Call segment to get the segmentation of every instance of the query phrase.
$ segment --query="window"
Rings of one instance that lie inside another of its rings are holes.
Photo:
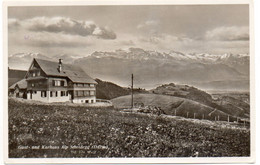
[[[94,96],[95,95],[95,91],[90,91],[90,96]]]
[[[84,96],[84,95],[83,91],[78,91],[78,96]]]
[[[66,91],[61,91],[61,96],[65,96],[66,95]]]
[[[89,103],[89,101],[87,100],[85,100],[85,103]]]
[[[79,83],[77,83],[78,88],[79,87],[83,87],[83,84]]]
[[[30,85],[33,87],[36,85],[33,83]]]
[[[56,91],[55,95],[56,93],[56,97],[58,97],[58,91]]]
[[[40,76],[40,71],[38,71],[37,74],[37,76]]]
[[[53,97],[53,94],[51,90],[50,93],[50,97]]]
[[[32,75],[34,78],[36,76],[35,72],[33,72]]]
[[[46,97],[47,96],[47,92],[45,91],[41,91],[41,97]]]
[[[84,96],[89,96],[89,91],[84,91]]]
[[[53,80],[53,86],[64,86],[65,83],[63,82],[65,81],[57,80]]]
[[[66,91],[66,96],[68,96],[68,91]]]
[[[61,82],[58,80],[55,81],[55,86],[61,86]]]

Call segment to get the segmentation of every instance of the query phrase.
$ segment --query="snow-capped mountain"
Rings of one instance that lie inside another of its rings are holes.
[[[193,62],[210,63],[234,63],[243,64],[248,62],[249,60],[249,55],[247,54],[221,54],[219,55],[213,54],[197,53],[199,54],[193,53],[185,54],[180,52],[174,51],[170,51],[169,53],[163,52],[144,50],[140,48],[129,48],[129,50],[118,50],[111,52],[105,52],[97,51],[91,54],[89,57],[98,58],[105,58],[109,57],[125,59],[148,60],[154,59],[159,60],[166,60],[183,61],[190,62],[195,63]]]
[[[39,53],[20,53],[9,56],[9,68],[19,68],[24,67],[24,70],[28,68],[32,59],[35,58],[40,58],[54,61],[58,61],[59,57],[63,59],[64,63],[72,63],[80,66],[90,75],[95,78],[99,78],[117,83],[123,86],[129,86],[129,75],[134,72],[135,78],[135,84],[140,87],[154,87],[150,85],[155,85],[172,82],[183,83],[189,84],[189,83],[193,82],[197,84],[203,83],[210,87],[210,82],[214,82],[213,88],[217,87],[215,82],[220,82],[225,81],[225,88],[227,88],[233,84],[227,82],[234,82],[239,83],[239,81],[248,82],[249,87],[249,54],[226,54],[220,55],[196,53],[185,54],[177,51],[161,52],[146,50],[139,48],[130,48],[127,50],[121,50],[123,49],[108,52],[96,51],[89,55],[80,56],[63,54],[51,56],[46,56]]]

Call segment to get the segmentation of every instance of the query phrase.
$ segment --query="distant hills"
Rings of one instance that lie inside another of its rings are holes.
[[[250,105],[243,100],[242,98],[238,98],[226,95],[221,96],[217,99],[213,99],[213,97],[209,94],[204,91],[198,89],[194,87],[186,85],[179,85],[172,83],[168,84],[165,84],[151,90],[152,93],[157,94],[161,94],[171,96],[179,97],[194,101],[210,107],[216,109],[217,109],[227,114],[240,117],[248,118],[250,113]]]
[[[28,68],[31,61],[34,57],[57,61],[61,57],[65,63],[72,63],[80,66],[89,74],[93,77],[108,81],[114,82],[123,86],[130,86],[130,75],[134,73],[134,80],[136,87],[151,89],[163,84],[174,82],[181,84],[186,84],[195,86],[201,89],[210,90],[224,90],[245,91],[249,91],[249,62],[250,56],[247,54],[224,54],[220,55],[206,54],[195,54],[197,53],[185,54],[177,51],[161,52],[146,50],[139,48],[130,48],[127,50],[119,50],[108,52],[100,52],[96,51],[89,55],[81,56],[63,54],[59,55],[49,56],[43,55],[39,53],[24,53],[14,54],[9,56],[9,66],[12,66],[20,68]]]
[[[119,86],[115,84],[110,82],[106,82],[99,79],[95,79],[96,82],[98,83],[96,87],[96,97],[100,99],[108,99],[108,100],[121,96],[130,94],[128,90]]]
[[[28,72],[24,70],[20,70],[10,69],[8,67],[8,87],[9,87],[15,83],[21,80],[26,76],[24,75]]]
[[[98,83],[96,89],[96,94],[97,98],[102,99],[108,99],[108,100],[122,96],[131,94],[131,89],[129,88],[125,88],[117,85],[111,82],[103,81],[99,79],[95,79],[96,82]],[[133,92],[134,91],[136,93],[147,93],[149,92],[145,90],[140,88],[134,88]]]

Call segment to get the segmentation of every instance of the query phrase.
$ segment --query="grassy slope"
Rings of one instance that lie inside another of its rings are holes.
[[[199,152],[199,156],[203,157],[210,156],[248,156],[250,153],[250,133],[248,129],[240,129],[222,128],[218,126],[214,127],[206,124],[175,118],[166,118],[162,116],[153,116],[141,114],[124,113],[110,109],[91,108],[56,105],[35,105],[9,100],[9,156],[12,157],[126,157],[187,157],[192,156],[195,152]],[[57,149],[53,150],[47,149],[42,149],[34,150],[28,149],[26,150],[16,149],[22,145],[34,146],[32,145],[60,146],[64,145],[71,146],[75,145],[80,146],[88,146],[88,149]],[[94,147],[101,146],[101,148]]]
[[[198,89],[194,87],[186,85],[185,86],[181,85],[177,85],[173,83],[169,83],[171,84],[165,84],[160,86],[155,89],[151,90],[151,92],[158,94],[168,95],[178,97],[180,97],[195,101],[213,108],[215,108],[221,111],[230,115],[239,117],[246,118],[249,116],[250,112],[250,108],[249,104],[246,103],[241,100],[233,98],[234,97],[223,97],[219,100],[217,101],[212,99],[212,96],[204,91]]]
[[[107,99],[109,100],[118,97],[126,95],[129,95],[131,93],[131,89],[129,88],[124,88],[115,84],[111,82],[103,81],[99,79],[95,79],[96,82],[98,83],[96,89],[96,94],[98,99]],[[140,88],[134,88],[134,92],[137,93],[147,93],[149,92],[145,90]]]
[[[202,119],[204,113],[204,119],[216,120],[214,118],[219,116],[220,121],[221,120],[227,121],[228,116],[226,113],[216,110],[213,108],[195,101],[190,100],[183,98],[171,96],[155,94],[135,94],[134,97],[134,102],[137,103],[142,103],[145,105],[152,105],[160,107],[166,114],[170,115],[174,115],[176,109],[176,115],[179,116],[187,117],[187,112],[189,112],[188,117],[194,118],[194,113],[196,113],[196,118]],[[130,107],[130,102],[131,98],[130,95],[126,95],[128,96],[123,96],[116,98],[112,100],[113,103],[116,108],[123,108]],[[230,121],[234,121],[235,119],[234,117],[230,117]]]
[[[100,80],[101,79],[96,79],[94,80],[98,83],[96,89],[97,98],[102,99],[106,99],[110,100],[110,99],[125,95],[128,95],[129,93],[129,91],[128,90],[117,85],[113,83]]]

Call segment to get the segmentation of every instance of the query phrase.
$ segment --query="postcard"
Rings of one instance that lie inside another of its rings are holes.
[[[6,163],[251,163],[255,161],[255,128],[254,59],[253,2],[249,0],[212,1],[204,0],[200,1],[186,0],[170,1],[164,0],[152,1],[61,1],[5,1],[3,5],[4,27],[4,84],[4,154]]]

